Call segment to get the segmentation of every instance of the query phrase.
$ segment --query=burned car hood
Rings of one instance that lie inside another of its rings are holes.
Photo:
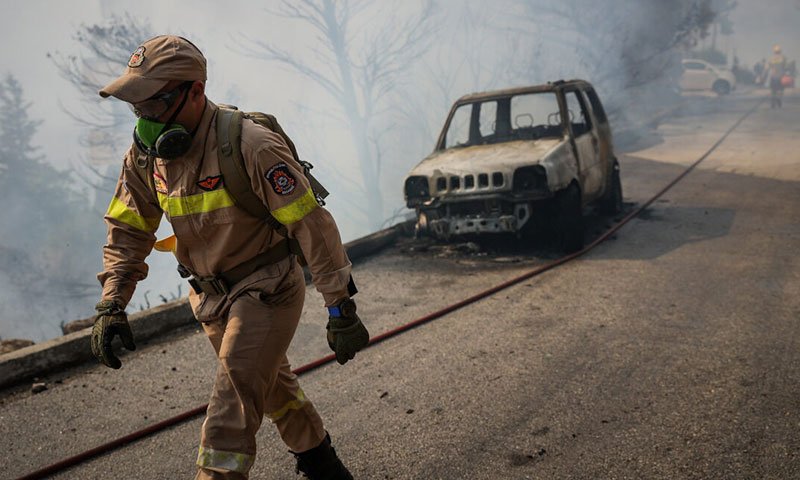
[[[564,141],[562,138],[549,138],[547,139],[516,141],[487,145],[482,145],[459,148],[453,148],[432,154],[420,162],[409,174],[430,176],[441,175],[463,175],[477,172],[494,171],[509,172],[522,165],[530,165],[538,162],[548,153]]]

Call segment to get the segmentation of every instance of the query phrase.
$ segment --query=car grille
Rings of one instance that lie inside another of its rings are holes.
[[[438,177],[436,183],[437,193],[456,192],[480,191],[481,189],[498,188],[506,186],[505,175],[501,172],[487,172],[485,173],[471,174],[460,176]]]

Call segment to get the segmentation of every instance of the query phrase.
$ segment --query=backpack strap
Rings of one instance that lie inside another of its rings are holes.
[[[325,188],[313,175],[311,172],[313,165],[309,162],[301,160],[294,144],[290,137],[284,131],[274,115],[258,112],[245,112],[243,116],[263,126],[280,135],[289,148],[294,158],[300,165],[303,169],[304,174],[308,180],[318,202],[322,206],[326,205],[324,199],[329,196],[329,192]]]
[[[142,152],[133,144],[132,149],[134,158],[133,159],[134,169],[137,174],[148,187],[152,195],[153,200],[158,204],[158,199],[154,177],[154,164],[152,160],[149,156]]]
[[[257,112],[244,114],[248,118],[261,116],[261,119],[255,119],[269,128],[269,129],[278,134],[283,138],[290,150],[295,160],[299,161],[299,156],[294,144],[282,128],[274,115],[268,114],[260,114]]]
[[[234,199],[236,204],[255,217],[265,219],[272,225],[268,218],[273,217],[264,203],[255,193],[252,188],[250,178],[245,168],[241,151],[241,137],[243,113],[237,110],[218,108],[216,123],[217,129],[218,151],[220,158],[220,167],[225,187]]]
[[[237,205],[253,216],[262,219],[279,234],[288,238],[288,232],[285,226],[274,217],[264,203],[253,191],[250,177],[246,169],[241,149],[241,142],[242,124],[245,114],[239,110],[220,107],[217,112],[216,124],[217,130],[218,152],[220,159],[220,168],[225,187]],[[290,251],[298,256],[303,261],[302,252],[296,239],[289,239]]]

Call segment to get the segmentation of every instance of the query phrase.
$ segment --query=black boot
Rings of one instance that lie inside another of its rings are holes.
[[[335,451],[331,446],[330,436],[326,433],[326,436],[320,445],[310,450],[300,453],[292,452],[295,456],[297,460],[296,473],[303,473],[305,477],[311,480],[353,480],[352,476],[336,455]]]

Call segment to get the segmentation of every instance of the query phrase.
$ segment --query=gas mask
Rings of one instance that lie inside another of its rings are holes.
[[[175,159],[187,153],[192,143],[193,135],[182,126],[173,122],[182,109],[189,96],[187,91],[179,106],[166,122],[162,123],[136,112],[138,118],[133,134],[133,139],[137,148],[148,156],[158,157],[167,160]]]

